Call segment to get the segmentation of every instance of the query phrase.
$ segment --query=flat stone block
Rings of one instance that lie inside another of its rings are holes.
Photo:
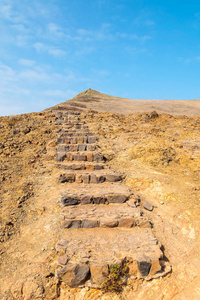
[[[86,164],[85,166],[86,170],[94,170],[95,168],[95,166],[93,165],[88,165]]]
[[[73,155],[71,153],[67,153],[66,155],[66,159],[69,161],[72,161],[73,159]]]
[[[75,181],[75,176],[72,172],[72,174],[60,174],[59,181],[62,183],[66,182],[70,182],[71,183]]]
[[[75,151],[74,152],[78,151],[78,145],[76,144],[73,144],[69,145],[69,151],[73,151],[71,152]]]
[[[87,160],[87,156],[85,155],[74,155],[73,158],[75,161],[86,161]]]
[[[57,149],[57,152],[68,152],[69,150],[69,146],[67,145],[59,145]]]
[[[61,197],[61,203],[65,206],[76,205],[80,202],[79,198],[75,195],[65,195]]]
[[[77,137],[77,143],[79,144],[83,144],[84,142],[84,137]]]
[[[96,153],[95,155],[94,153],[94,157],[93,160],[97,162],[101,162],[104,161],[104,156],[101,154]]]
[[[95,174],[92,174],[90,177],[90,183],[93,184],[97,184],[98,182],[98,180]]]
[[[96,175],[98,183],[103,183],[105,180],[106,179],[105,176],[101,175]]]
[[[120,217],[118,226],[121,227],[131,228],[131,227],[135,226],[135,222],[133,218],[121,218]]]
[[[104,166],[102,165],[94,165],[94,169],[97,170],[105,169],[104,168]]]
[[[88,143],[91,144],[96,143],[97,139],[95,136],[89,136],[88,139]]]
[[[88,143],[88,138],[89,137],[85,136],[83,138],[83,143]]]
[[[110,194],[106,196],[107,199],[109,203],[124,203],[128,198],[128,196],[123,194]]]
[[[122,180],[122,176],[117,174],[107,174],[106,176],[106,180],[110,182],[114,182],[121,181]]]
[[[98,194],[94,196],[93,197],[93,203],[96,204],[105,204],[106,199],[105,196],[105,195]]]
[[[86,196],[82,196],[80,200],[82,205],[91,204],[92,202],[93,197],[90,195],[84,195]]]
[[[113,228],[118,226],[118,221],[116,219],[104,218],[100,218],[100,227],[109,228]]]
[[[60,279],[62,281],[67,285],[71,287],[78,287],[78,286],[83,284],[87,279],[89,274],[89,267],[86,265],[79,265],[75,263],[68,263],[67,266],[66,266],[61,269],[56,270],[56,277]]]
[[[88,162],[92,162],[93,160],[93,153],[87,153],[87,160]]]
[[[57,141],[58,144],[64,144],[65,143],[65,139],[63,138],[58,138]]]
[[[63,223],[62,227],[65,228],[81,228],[81,222],[82,224],[81,220],[65,220]]]
[[[76,174],[76,180],[74,180],[78,183],[82,183],[82,175],[80,174]]]
[[[91,280],[93,284],[97,285],[101,285],[105,280],[109,274],[108,264],[103,264],[91,263],[90,266]]]
[[[71,138],[67,137],[66,137],[64,141],[66,144],[70,144]]]
[[[75,164],[71,166],[71,169],[74,170],[84,170],[85,169],[85,165],[83,164]]]
[[[90,180],[90,175],[88,174],[84,174],[83,173],[82,178],[83,183],[88,184],[89,184]]]
[[[92,144],[88,144],[87,146],[87,150],[90,151],[94,151],[96,148],[96,146]]]
[[[84,144],[79,144],[78,147],[78,151],[85,151],[86,149],[86,145]]]
[[[66,154],[64,153],[57,153],[56,156],[56,161],[61,162],[65,160],[66,156]]]
[[[72,137],[71,140],[71,144],[77,144],[77,138],[76,137]]]
[[[82,220],[82,228],[92,228],[99,227],[99,222],[96,220],[89,219],[86,219]]]

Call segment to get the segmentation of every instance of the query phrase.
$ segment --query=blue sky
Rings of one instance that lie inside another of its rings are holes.
[[[200,1],[170,0],[165,1],[159,0],[45,0],[0,0],[0,115],[15,114],[41,110],[71,98],[81,91],[91,88],[107,94],[136,99],[193,99],[200,98]]]

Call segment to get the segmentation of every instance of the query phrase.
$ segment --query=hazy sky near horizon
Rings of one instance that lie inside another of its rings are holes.
[[[200,98],[200,2],[192,0],[169,0],[165,1],[157,0],[42,0],[0,0],[0,115],[15,114],[42,110],[71,98],[81,91],[91,88],[107,94],[123,97],[139,99],[193,99]]]

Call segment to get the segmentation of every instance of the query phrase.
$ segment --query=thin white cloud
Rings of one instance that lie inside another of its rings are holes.
[[[27,67],[31,67],[35,65],[37,63],[33,60],[25,59],[19,59],[18,61],[20,65]]]
[[[34,42],[33,46],[37,52],[47,52],[49,54],[54,56],[55,57],[62,57],[66,55],[67,53],[66,51],[61,49],[55,48],[53,46],[49,45],[39,42],[35,43]]]
[[[40,42],[37,42],[33,44],[33,46],[36,50],[37,51],[39,52],[44,51],[47,49],[47,46],[44,44]]]
[[[1,18],[12,23],[24,23],[26,19],[25,20],[25,15],[21,14],[19,10],[14,7],[14,3],[13,1],[9,1],[1,0],[0,7],[0,14]]]
[[[47,24],[47,29],[50,33],[51,34],[52,34],[58,37],[64,37],[65,34],[64,33],[62,28],[54,23],[51,23]]]
[[[48,53],[56,57],[62,57],[66,55],[68,53],[66,51],[59,49],[50,49],[49,48]]]

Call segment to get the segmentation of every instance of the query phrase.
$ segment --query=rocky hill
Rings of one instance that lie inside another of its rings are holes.
[[[194,100],[159,100],[131,99],[123,98],[112,96],[107,95],[91,89],[89,89],[83,92],[82,92],[76,96],[72,99],[58,105],[61,106],[70,105],[83,108],[81,109],[90,109],[95,110],[99,112],[108,112],[128,114],[133,113],[147,113],[155,110],[159,113],[165,113],[173,115],[178,115],[195,116],[200,114],[200,99]]]
[[[200,177],[200,120],[200,101],[132,100],[109,96],[89,89],[70,100],[42,112],[0,118],[0,243],[0,299],[166,299],[199,299],[200,267],[199,249]]]

